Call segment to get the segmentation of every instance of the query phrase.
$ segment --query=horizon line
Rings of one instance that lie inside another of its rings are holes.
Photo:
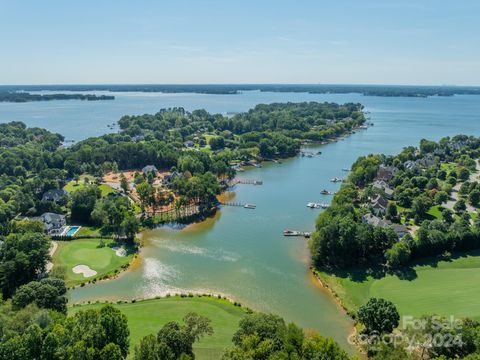
[[[0,87],[43,86],[381,86],[404,87],[412,86],[419,87],[480,87],[480,84],[476,85],[456,84],[416,84],[412,83],[408,84],[407,83],[401,84],[395,83],[317,83],[285,83],[281,82],[277,83],[241,83],[233,82],[231,83],[34,83],[28,84],[24,83],[20,84],[0,84]]]

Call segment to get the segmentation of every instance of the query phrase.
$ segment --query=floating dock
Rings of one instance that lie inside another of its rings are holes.
[[[286,236],[292,236],[309,238],[311,235],[311,233],[309,232],[305,232],[293,230],[292,230],[287,229],[283,231],[283,235]]]

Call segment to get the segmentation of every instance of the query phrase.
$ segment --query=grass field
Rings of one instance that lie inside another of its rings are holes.
[[[116,269],[120,269],[122,265],[128,264],[134,256],[131,254],[125,257],[118,257],[110,247],[106,246],[102,248],[97,247],[101,239],[80,239],[68,241],[58,241],[58,248],[53,257],[54,268],[57,266],[65,269],[65,278],[67,286],[71,286],[86,282],[95,278],[98,279],[104,276],[113,274]],[[75,274],[71,269],[77,265],[86,265],[97,272],[96,276],[86,278],[81,274]],[[112,240],[104,240],[107,245]]]
[[[424,314],[453,315],[457,317],[467,317],[480,320],[480,250],[466,254],[460,254],[451,261],[443,261],[422,265],[418,265],[408,271],[404,272],[404,276],[412,280],[404,280],[395,275],[388,275],[378,279],[369,276],[362,280],[355,281],[348,277],[342,277],[324,273],[320,273],[320,277],[329,285],[349,311],[355,310],[371,297],[378,297],[388,299],[395,303],[401,315],[419,316]],[[353,273],[353,277],[361,278],[360,274]]]
[[[428,210],[427,215],[429,215],[432,219],[436,219],[443,220],[443,215],[441,211],[440,210],[440,206],[437,205],[432,207]]]
[[[223,349],[232,345],[231,341],[232,337],[238,326],[239,320],[245,315],[245,311],[241,308],[237,307],[225,300],[207,297],[188,297],[184,298],[178,297],[165,298],[140,301],[133,303],[116,304],[114,306],[121,310],[127,317],[131,334],[130,339],[130,357],[132,357],[134,346],[139,343],[141,338],[149,334],[156,334],[161,327],[166,323],[172,321],[181,321],[184,316],[189,312],[195,312],[211,319],[214,331],[213,335],[204,338],[194,346],[196,358],[201,360],[220,359]],[[69,313],[72,314],[80,310],[95,308],[100,308],[102,304],[76,306],[69,309]]]
[[[83,179],[77,183],[77,182],[73,180],[67,183],[64,187],[65,190],[71,193],[81,189],[85,187],[86,185]],[[102,197],[106,196],[111,193],[115,192],[117,191],[110,186],[105,184],[101,184],[98,186],[101,192]]]

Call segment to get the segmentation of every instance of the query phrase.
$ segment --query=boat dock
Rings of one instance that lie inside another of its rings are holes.
[[[306,206],[312,209],[316,209],[320,208],[325,209],[329,206],[327,203],[321,203],[309,202]]]
[[[233,179],[229,184],[230,186],[234,186],[238,184],[257,185],[263,185],[263,181],[262,180],[254,179],[243,179],[237,178],[239,179]]]
[[[287,229],[283,231],[283,235],[286,236],[292,236],[309,238],[311,235],[311,233],[309,232],[307,232],[292,230]]]
[[[220,204],[223,206],[244,207],[242,208],[251,209],[255,209],[257,205],[253,204],[237,202],[221,202]]]

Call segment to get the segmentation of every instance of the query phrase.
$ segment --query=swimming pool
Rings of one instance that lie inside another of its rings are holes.
[[[73,236],[80,228],[80,226],[70,226],[65,235],[68,236]]]

